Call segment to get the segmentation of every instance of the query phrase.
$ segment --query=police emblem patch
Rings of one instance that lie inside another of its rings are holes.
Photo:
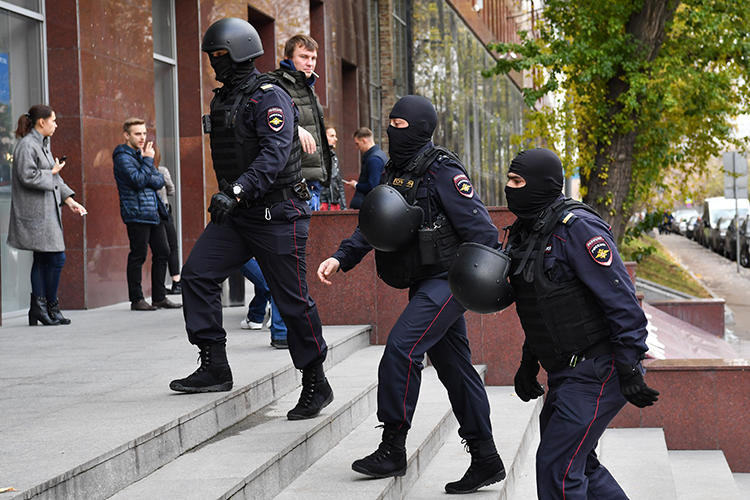
[[[461,174],[454,176],[453,181],[456,188],[459,194],[467,198],[473,198],[474,192],[473,186],[468,178],[465,174]]]
[[[606,240],[601,236],[596,236],[587,241],[585,245],[590,255],[594,261],[603,266],[610,266],[612,262],[612,252]]]
[[[284,123],[284,114],[282,109],[278,107],[273,107],[268,109],[267,116],[267,121],[270,129],[276,132],[280,131],[283,127]]]

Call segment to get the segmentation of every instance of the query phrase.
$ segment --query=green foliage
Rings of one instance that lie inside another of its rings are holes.
[[[485,75],[524,71],[534,76],[534,85],[522,90],[529,109],[523,143],[543,143],[559,151],[568,171],[580,171],[583,195],[595,180],[609,189],[600,199],[611,215],[627,217],[633,206],[657,207],[673,201],[663,199],[669,172],[679,179],[696,172],[705,172],[708,160],[730,147],[742,149],[750,143],[746,138],[731,138],[733,118],[749,110],[750,40],[746,32],[750,23],[750,3],[733,0],[668,0],[664,2],[649,0],[547,0],[534,37],[521,31],[522,43],[493,43],[489,48],[500,56],[495,66],[485,71]],[[607,181],[627,163],[633,167],[625,198],[618,197]],[[661,6],[667,10],[663,41],[649,44],[648,29],[655,19],[653,12]],[[606,157],[609,146],[629,133],[634,137],[632,150],[626,158]],[[548,96],[555,105],[539,105],[542,96]],[[689,196],[686,184],[675,191],[681,196]]]

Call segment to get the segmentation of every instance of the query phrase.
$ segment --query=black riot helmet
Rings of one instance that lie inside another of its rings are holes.
[[[370,245],[377,250],[391,252],[398,250],[415,237],[424,219],[424,213],[421,207],[409,204],[399,192],[390,185],[378,185],[367,194],[362,204],[359,214],[359,229]]]
[[[227,50],[232,61],[237,63],[255,59],[264,53],[260,38],[255,28],[247,21],[237,18],[230,17],[221,19],[210,26],[204,35],[202,42],[201,51],[209,53],[223,49]]]
[[[466,242],[459,247],[456,257],[451,266],[448,273],[448,280],[452,293],[459,303],[467,309],[481,314],[496,312],[506,308],[514,302],[513,290],[507,278],[510,267],[510,258],[505,252],[491,248],[481,244],[472,242]]]

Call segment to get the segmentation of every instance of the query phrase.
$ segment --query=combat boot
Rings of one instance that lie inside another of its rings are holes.
[[[299,400],[296,406],[286,414],[289,420],[297,420],[313,418],[319,414],[322,409],[333,401],[333,392],[324,374],[322,363],[314,367],[302,369],[302,389]]]
[[[469,440],[465,441],[465,447],[471,455],[471,463],[468,469],[462,478],[458,481],[449,483],[445,485],[445,491],[450,494],[462,494],[475,492],[480,488],[503,480],[506,476],[506,474],[503,463],[497,452],[494,442],[491,438],[487,440]]]
[[[407,430],[398,429],[398,425],[394,424],[383,424],[383,430],[382,441],[376,451],[366,457],[355,461],[352,465],[352,469],[357,472],[373,477],[378,478],[404,476],[406,471],[406,457],[405,442]]]
[[[232,374],[227,360],[225,342],[220,343],[208,343],[199,345],[200,353],[199,352],[200,365],[198,369],[186,378],[174,380],[170,383],[170,389],[180,392],[192,393],[228,391],[232,389],[233,383]]]

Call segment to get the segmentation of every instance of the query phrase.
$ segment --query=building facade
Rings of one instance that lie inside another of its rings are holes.
[[[201,132],[201,115],[207,112],[215,83],[207,58],[200,51],[201,36],[212,22],[227,16],[246,18],[258,29],[266,51],[255,63],[263,71],[275,68],[283,57],[284,41],[298,32],[308,33],[319,42],[316,91],[324,108],[326,125],[336,127],[340,139],[338,149],[343,178],[357,178],[360,158],[350,136],[358,126],[372,127],[377,141],[387,150],[387,112],[401,95],[418,92],[432,99],[441,116],[435,140],[462,155],[480,194],[490,204],[503,204],[502,185],[510,154],[510,135],[521,131],[523,105],[518,87],[509,77],[482,78],[479,71],[492,65],[492,56],[484,47],[489,41],[514,39],[516,26],[510,0],[250,0],[4,0],[0,2],[0,232],[3,316],[23,313],[28,307],[31,252],[16,250],[6,244],[10,198],[10,178],[16,121],[33,103],[46,102],[56,111],[59,126],[52,140],[52,153],[68,157],[62,176],[88,210],[86,218],[63,212],[67,259],[59,289],[63,309],[96,307],[128,300],[124,266],[129,249],[126,229],[120,218],[118,194],[113,175],[111,152],[123,140],[121,124],[130,115],[144,118],[178,189],[172,204],[185,257],[207,223],[207,204],[216,187],[207,139]]]

